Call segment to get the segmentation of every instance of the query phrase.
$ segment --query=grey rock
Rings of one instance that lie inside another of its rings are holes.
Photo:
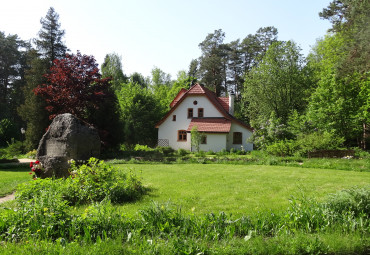
[[[96,157],[97,159],[100,155],[100,138],[96,129],[88,124],[82,121],[71,114],[65,113],[55,117],[47,132],[45,133],[40,141],[37,152],[37,159],[41,162],[43,167],[45,170],[40,178],[53,177],[59,178],[68,176],[69,163],[67,162],[71,159],[78,160],[87,160],[91,157]]]

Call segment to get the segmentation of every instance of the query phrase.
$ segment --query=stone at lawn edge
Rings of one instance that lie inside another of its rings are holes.
[[[42,165],[45,170],[41,178],[53,177],[54,176],[58,178],[62,177],[66,177],[69,175],[68,170],[69,167],[68,160],[72,159],[77,160],[87,160],[91,157],[99,157],[100,153],[100,138],[96,129],[88,124],[80,120],[71,114],[65,113],[55,117],[49,128],[40,141],[37,153],[37,158],[42,164]]]

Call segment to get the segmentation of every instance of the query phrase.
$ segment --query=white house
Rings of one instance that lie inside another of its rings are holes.
[[[171,109],[156,125],[158,129],[158,146],[169,146],[175,149],[181,149],[191,150],[191,131],[194,126],[197,126],[198,131],[204,134],[201,140],[200,150],[207,151],[211,150],[216,152],[224,149],[229,150],[233,148],[241,151],[242,145],[244,150],[248,151],[253,150],[253,144],[247,141],[252,135],[253,129],[233,116],[234,104],[234,94],[227,97],[217,97],[215,93],[201,85],[195,84],[189,90],[183,89],[179,92],[170,105]]]

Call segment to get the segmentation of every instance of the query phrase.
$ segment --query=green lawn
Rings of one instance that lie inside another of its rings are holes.
[[[140,201],[132,204],[122,205],[120,209],[128,215],[132,215],[153,201],[164,203],[168,201],[180,206],[184,212],[193,212],[199,214],[222,211],[236,215],[247,214],[271,209],[275,210],[286,209],[289,203],[289,199],[292,195],[299,196],[302,190],[306,196],[311,196],[322,200],[329,194],[349,187],[370,185],[370,172],[358,172],[309,168],[287,167],[283,166],[247,165],[201,164],[142,164],[122,165],[116,164],[115,167],[124,170],[131,169],[142,178],[144,184],[150,187],[152,191]]]
[[[18,184],[23,182],[28,181],[31,179],[30,175],[27,173],[30,171],[29,164],[27,163],[21,164],[15,163],[17,164],[0,164],[0,197],[6,196],[6,195],[10,194],[15,191],[16,187]]]

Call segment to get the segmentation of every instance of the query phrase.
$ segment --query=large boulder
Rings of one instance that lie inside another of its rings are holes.
[[[41,163],[44,169],[44,170],[40,178],[53,177],[59,178],[68,176],[69,160],[87,160],[91,157],[99,157],[100,153],[100,138],[96,129],[88,124],[82,121],[71,114],[65,113],[55,117],[47,132],[45,133],[40,141],[37,153],[37,158]]]

